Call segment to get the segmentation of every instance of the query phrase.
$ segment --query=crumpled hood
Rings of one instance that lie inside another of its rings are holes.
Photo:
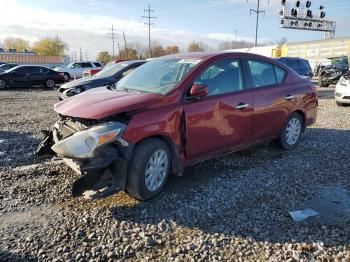
[[[64,100],[54,105],[55,111],[61,115],[74,117],[78,118],[99,120],[120,113],[143,109],[151,106],[161,101],[162,97],[161,95],[152,93],[122,92],[123,91],[110,90],[105,87],[99,87],[101,88],[92,89],[88,91]]]
[[[90,85],[93,87],[99,86],[103,86],[109,83],[109,80],[106,78],[89,77],[86,77],[79,79],[66,83],[59,88],[62,89],[69,89],[75,87],[86,85]]]

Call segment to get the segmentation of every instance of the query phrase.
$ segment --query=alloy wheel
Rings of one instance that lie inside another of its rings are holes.
[[[54,80],[50,79],[49,78],[46,82],[46,86],[50,88],[51,88],[55,87],[55,83]]]
[[[0,89],[2,89],[6,88],[6,82],[4,80],[0,79]]]
[[[154,192],[160,189],[164,182],[165,182],[168,169],[168,164],[169,162],[167,152],[164,150],[160,149],[156,151],[151,155],[151,156],[146,167],[145,174],[145,185],[148,191]]]
[[[300,136],[301,132],[301,124],[298,118],[291,118],[287,125],[286,132],[286,141],[289,145],[293,145],[296,144]]]

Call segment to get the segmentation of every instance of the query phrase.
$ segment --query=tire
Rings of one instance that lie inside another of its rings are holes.
[[[295,148],[298,144],[300,140],[303,130],[303,122],[302,118],[299,113],[293,112],[289,117],[285,124],[277,141],[279,146],[283,149],[286,150],[291,150]]]
[[[5,89],[7,86],[7,84],[5,80],[1,79],[0,80],[0,90],[3,89]]]
[[[339,106],[343,107],[345,105],[343,103],[335,101],[337,102],[335,103]]]
[[[64,73],[65,79],[66,82],[70,80],[71,78],[70,74],[66,72]]]
[[[45,86],[48,88],[53,89],[56,85],[55,81],[53,80],[55,79],[50,78],[45,81]]]
[[[166,143],[159,139],[152,138],[144,141],[137,145],[132,158],[128,169],[128,173],[126,189],[127,193],[138,200],[148,200],[156,196],[164,189],[169,175],[171,162],[171,157],[169,149]],[[152,166],[159,168],[159,173],[150,172]],[[157,161],[161,161],[161,159],[165,159],[163,163],[157,163]],[[145,174],[148,170],[148,175]]]
[[[319,86],[322,87],[328,87],[329,85],[329,83],[328,85],[325,78],[322,74],[319,78]]]

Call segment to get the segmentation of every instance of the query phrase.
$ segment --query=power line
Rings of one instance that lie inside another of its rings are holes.
[[[256,13],[256,24],[255,41],[255,47],[257,46],[258,34],[259,20],[259,16],[262,12],[265,16],[265,10],[260,10],[260,0],[258,0],[257,7],[257,9],[256,10],[252,9],[250,9],[250,15],[252,12]],[[247,1],[248,3],[248,0]]]
[[[110,30],[111,30],[111,32],[107,34],[111,35],[112,43],[112,54],[114,58],[115,56],[115,41],[117,38],[115,33],[116,29],[114,27],[112,23],[112,26]]]
[[[144,13],[148,13],[146,14],[148,15],[144,16],[141,17],[148,20],[148,22],[143,24],[148,25],[149,41],[149,58],[151,58],[151,26],[152,24],[154,27],[154,23],[151,23],[151,19],[155,19],[158,17],[151,16],[151,13],[155,14],[155,10],[152,10],[150,6],[150,4],[148,4],[148,9],[144,9]]]

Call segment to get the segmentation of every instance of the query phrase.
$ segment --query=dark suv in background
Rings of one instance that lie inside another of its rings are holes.
[[[311,80],[313,76],[313,73],[310,65],[308,61],[304,59],[298,58],[286,57],[281,58],[277,59],[278,61],[292,69],[296,72],[301,76],[306,79],[307,79]]]

